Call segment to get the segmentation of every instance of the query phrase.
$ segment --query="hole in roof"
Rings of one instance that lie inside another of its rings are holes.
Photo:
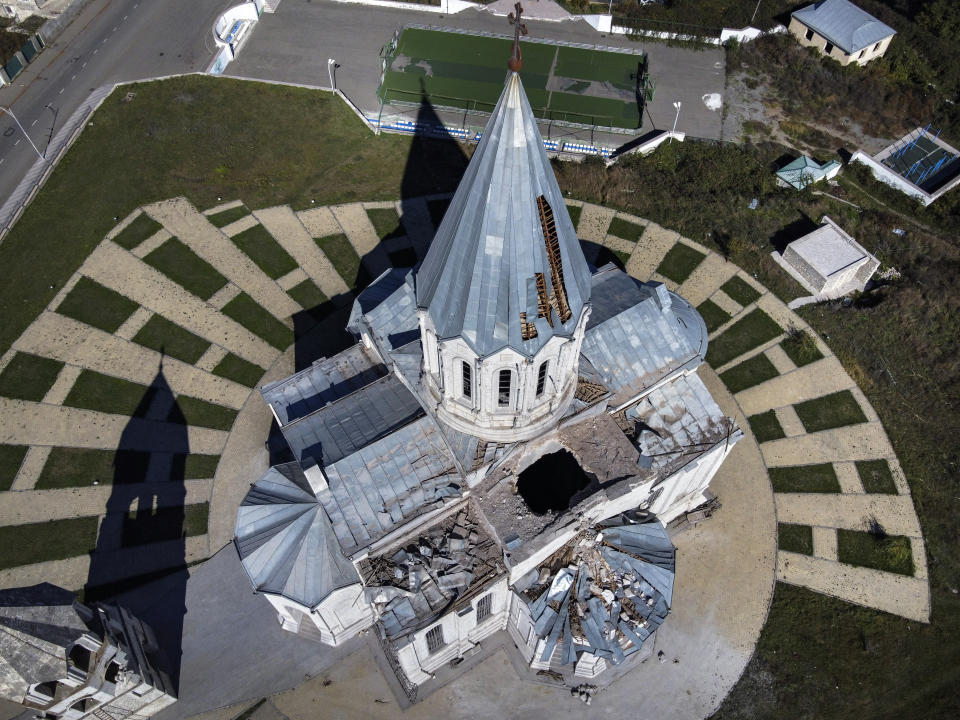
[[[551,511],[563,511],[568,510],[572,497],[589,485],[590,479],[569,451],[561,450],[544,456],[520,473],[518,480],[518,492],[534,514],[541,515]]]

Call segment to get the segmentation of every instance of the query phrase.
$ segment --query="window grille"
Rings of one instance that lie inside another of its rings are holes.
[[[545,389],[545,385],[547,374],[548,361],[544,361],[539,365],[536,389],[536,397],[541,397]]]
[[[476,608],[476,618],[478,624],[482,622],[492,614],[492,594],[487,594],[479,599]]]
[[[805,39],[810,42],[813,38],[814,33],[812,29],[808,29],[805,35]]]
[[[445,646],[443,635],[443,630],[442,625],[437,625],[429,630],[426,635],[426,639],[429,653],[434,654],[436,653]]]
[[[462,361],[462,393],[465,398],[472,398],[472,369],[469,363]]]
[[[509,407],[512,387],[512,374],[510,370],[503,369],[499,372],[498,387],[498,407]]]

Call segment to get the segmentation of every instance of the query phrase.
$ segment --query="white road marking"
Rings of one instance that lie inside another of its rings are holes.
[[[122,20],[126,20],[128,16],[126,15],[124,15],[122,19]]]
[[[21,139],[17,139],[14,144],[14,146],[17,146],[21,141]]]
[[[36,118],[31,124],[31,127],[33,127],[38,121]]]
[[[76,79],[76,75],[74,75],[71,77],[71,81]]]
[[[81,69],[85,68],[87,64],[87,62],[84,62],[81,67]]]
[[[97,55],[98,49],[95,49],[93,52],[94,56],[96,53]]]
[[[0,159],[0,164],[4,164],[2,163],[6,160],[4,159]]]
[[[118,28],[118,26],[115,26],[112,31],[113,32],[115,32]]]
[[[65,88],[61,88],[58,94],[62,94],[64,92]]]

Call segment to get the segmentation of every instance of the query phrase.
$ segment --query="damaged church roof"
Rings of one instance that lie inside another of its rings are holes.
[[[235,541],[245,570],[258,591],[281,595],[308,607],[316,606],[333,591],[360,581],[359,575],[351,562],[341,552],[329,521],[297,462],[271,467],[251,488],[238,510]]]
[[[580,533],[545,563],[517,584],[527,589],[519,594],[528,606],[536,635],[545,641],[539,660],[546,662],[559,650],[559,665],[574,664],[582,653],[589,653],[615,665],[640,648],[643,642],[662,624],[670,610],[675,570],[675,550],[663,526],[656,520],[635,524],[624,515],[599,524],[598,531]]]
[[[530,358],[555,334],[570,336],[584,306],[590,301],[590,273],[518,74],[510,71],[502,93],[419,271],[415,275],[417,306],[428,311],[440,339],[462,336],[481,358],[507,346]],[[543,297],[564,295],[571,314],[558,312],[552,324],[538,314],[537,277],[543,284]],[[551,252],[545,239],[538,199],[541,195],[549,205],[555,227],[559,274],[552,274]],[[525,340],[521,330],[521,312],[536,329],[536,335]]]

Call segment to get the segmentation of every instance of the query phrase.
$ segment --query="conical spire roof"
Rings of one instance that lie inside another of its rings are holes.
[[[570,336],[590,295],[590,273],[518,74],[511,71],[465,174],[416,277],[417,306],[428,311],[440,339],[462,336],[481,358],[508,346],[531,358],[553,335]],[[540,218],[544,200],[551,210],[555,235],[552,252]],[[548,320],[542,313],[544,299],[550,299],[554,308]],[[521,312],[536,328],[535,334],[522,329]]]

